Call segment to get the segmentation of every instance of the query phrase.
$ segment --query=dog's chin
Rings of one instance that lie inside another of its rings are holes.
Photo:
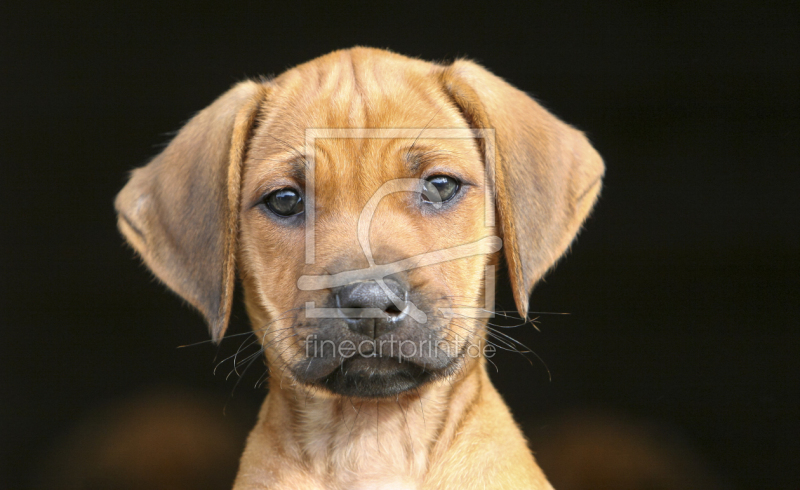
[[[379,398],[394,397],[400,394],[416,388],[432,380],[435,374],[412,362],[391,357],[383,357],[379,356],[369,357],[356,356],[345,360],[341,365],[325,376],[314,381],[314,385],[341,396],[364,398]]]

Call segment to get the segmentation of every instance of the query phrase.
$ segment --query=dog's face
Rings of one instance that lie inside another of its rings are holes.
[[[300,66],[269,82],[240,84],[191,121],[167,149],[148,166],[138,170],[116,201],[123,233],[161,279],[205,314],[217,339],[227,323],[235,266],[243,280],[247,309],[273,372],[295,385],[323,393],[360,397],[388,397],[464,371],[480,361],[485,322],[475,313],[483,309],[488,265],[497,264],[496,244],[502,240],[518,307],[524,316],[532,283],[563,253],[596,198],[603,164],[582,135],[552,117],[532,100],[474,64],[435,65],[376,50],[356,49],[334,53]],[[470,128],[491,128],[490,139],[468,132]]]
[[[380,80],[369,65],[351,69],[339,62],[309,64],[277,80],[268,104],[263,105],[244,160],[239,261],[245,280],[249,308],[272,366],[286,366],[285,372],[300,382],[348,396],[391,396],[455,371],[472,358],[464,353],[468,344],[480,345],[480,323],[462,315],[457,318],[445,313],[456,307],[477,306],[481,298],[487,255],[475,255],[413,268],[433,252],[450,250],[495,234],[485,223],[486,168],[475,138],[428,138],[424,128],[468,128],[467,123],[433,78],[409,69],[403,74],[409,81]],[[306,148],[306,128],[368,128],[379,131],[336,138],[316,138],[312,148]],[[415,262],[377,280],[370,279],[370,257],[374,266]],[[342,277],[342,281],[301,290],[303,276],[327,279]],[[407,131],[407,138],[380,137],[399,127]],[[314,259],[306,260],[308,233],[313,233]],[[305,211],[313,205],[314,217]]]

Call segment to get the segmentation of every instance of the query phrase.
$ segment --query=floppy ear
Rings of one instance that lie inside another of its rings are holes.
[[[164,150],[147,165],[133,171],[130,179],[115,200],[119,228],[127,240],[157,277],[204,315],[214,341],[220,341],[227,326],[235,278],[235,249],[238,230],[238,213],[242,162],[249,133],[266,90],[264,86],[252,81],[239,83],[190,120]]]
[[[444,86],[471,125],[476,128],[494,128],[496,141],[496,161],[495,183],[496,203],[515,302],[521,315],[527,316],[529,295],[534,285],[567,249],[596,200],[601,187],[604,166],[601,158],[582,133],[559,120],[524,93],[475,63],[460,59],[445,69],[442,75]]]

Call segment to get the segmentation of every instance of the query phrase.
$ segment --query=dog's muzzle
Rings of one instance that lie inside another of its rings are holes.
[[[291,367],[294,377],[300,381],[341,395],[364,398],[390,397],[417,387],[441,375],[455,361],[449,345],[440,336],[444,326],[442,316],[433,315],[432,303],[425,294],[410,287],[401,275],[377,279],[362,280],[329,289],[320,315],[316,317],[314,311],[306,310],[306,320],[297,325],[304,339],[304,356]]]
[[[388,278],[381,281],[363,281],[337,288],[333,293],[338,314],[345,320],[350,330],[356,334],[372,339],[377,339],[394,330],[407,318],[411,305],[409,298],[408,288],[396,280]]]

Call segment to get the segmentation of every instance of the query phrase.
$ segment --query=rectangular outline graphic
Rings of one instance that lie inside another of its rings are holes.
[[[495,227],[495,197],[492,191],[495,187],[496,179],[496,142],[494,129],[440,128],[306,128],[305,133],[305,154],[308,170],[306,177],[305,205],[305,264],[315,264],[315,228],[316,140],[321,139],[406,139],[413,140],[446,139],[481,139],[485,142],[483,146],[485,167],[484,198],[484,227]],[[469,318],[490,318],[494,316],[495,283],[495,266],[489,265],[485,269],[484,308],[470,308],[464,307],[439,309],[444,315],[451,317],[463,312],[474,313]],[[315,308],[312,301],[306,304],[306,314],[310,317],[330,317],[329,308]]]

